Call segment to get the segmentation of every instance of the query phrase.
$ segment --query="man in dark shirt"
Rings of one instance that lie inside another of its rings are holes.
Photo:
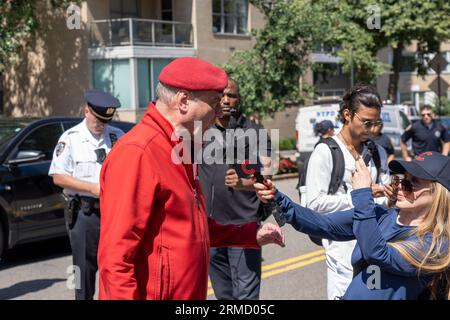
[[[387,161],[388,163],[393,160],[394,160],[395,156],[395,151],[392,143],[389,137],[385,135],[382,132],[383,124],[382,122],[380,126],[375,126],[371,136],[370,138],[376,143],[384,148],[386,152],[387,156]]]
[[[401,146],[403,159],[410,161],[413,159],[408,155],[406,143],[409,139],[413,140],[412,144],[414,155],[420,154],[426,151],[435,151],[440,152],[444,155],[447,155],[450,149],[450,136],[445,127],[434,119],[434,114],[430,105],[423,105],[420,109],[420,113],[422,120],[416,122],[407,128],[401,137]]]
[[[253,186],[253,180],[240,172],[240,165],[229,164],[237,159],[227,159],[227,143],[223,143],[219,152],[224,163],[213,163],[207,159],[208,144],[204,146],[204,158],[199,168],[199,176],[206,202],[207,214],[221,224],[243,224],[253,221],[260,221],[263,208],[255,193]],[[210,248],[210,278],[217,300],[238,300],[259,299],[261,272],[261,249],[240,248],[232,247]],[[254,153],[259,144],[259,131],[260,127],[239,113],[239,91],[237,83],[230,79],[220,102],[223,114],[223,118],[217,118],[216,123],[207,130],[217,130],[217,134],[221,135],[226,142],[226,136],[232,134],[236,141],[241,141],[255,134],[258,140],[246,142],[247,156]],[[262,150],[270,157],[270,140],[267,138],[267,150]],[[242,149],[237,142],[236,154],[241,154]],[[257,166],[263,168],[259,160]]]

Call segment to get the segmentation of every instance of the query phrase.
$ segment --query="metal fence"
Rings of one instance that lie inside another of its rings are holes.
[[[109,46],[127,46],[132,45],[155,46],[186,47],[192,47],[192,24],[173,21],[166,21],[143,19],[129,18],[126,19],[94,20],[90,26],[90,43],[91,47]]]

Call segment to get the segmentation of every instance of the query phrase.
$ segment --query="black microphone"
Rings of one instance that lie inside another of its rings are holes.
[[[263,203],[263,208],[264,214],[262,217],[262,221],[266,220],[270,215],[273,215],[278,225],[281,227],[286,223],[286,221],[282,214],[281,210],[279,206],[275,201],[276,200],[270,200],[269,202],[265,203]],[[256,180],[256,182],[261,183],[265,185],[264,180],[265,180],[261,173],[257,171],[253,174]]]

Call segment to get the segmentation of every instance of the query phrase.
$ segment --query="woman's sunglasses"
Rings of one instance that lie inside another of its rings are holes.
[[[391,180],[391,184],[395,189],[396,192],[400,187],[406,197],[412,195],[414,187],[412,182],[406,179],[401,178],[398,176],[392,176]]]

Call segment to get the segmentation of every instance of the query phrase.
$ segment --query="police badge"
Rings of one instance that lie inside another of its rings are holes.
[[[59,142],[56,147],[55,150],[56,156],[57,156],[61,155],[64,150],[65,146],[65,142]]]
[[[111,134],[110,132],[109,136],[110,136],[111,144],[113,147],[115,143],[118,139],[116,134],[112,133]]]

